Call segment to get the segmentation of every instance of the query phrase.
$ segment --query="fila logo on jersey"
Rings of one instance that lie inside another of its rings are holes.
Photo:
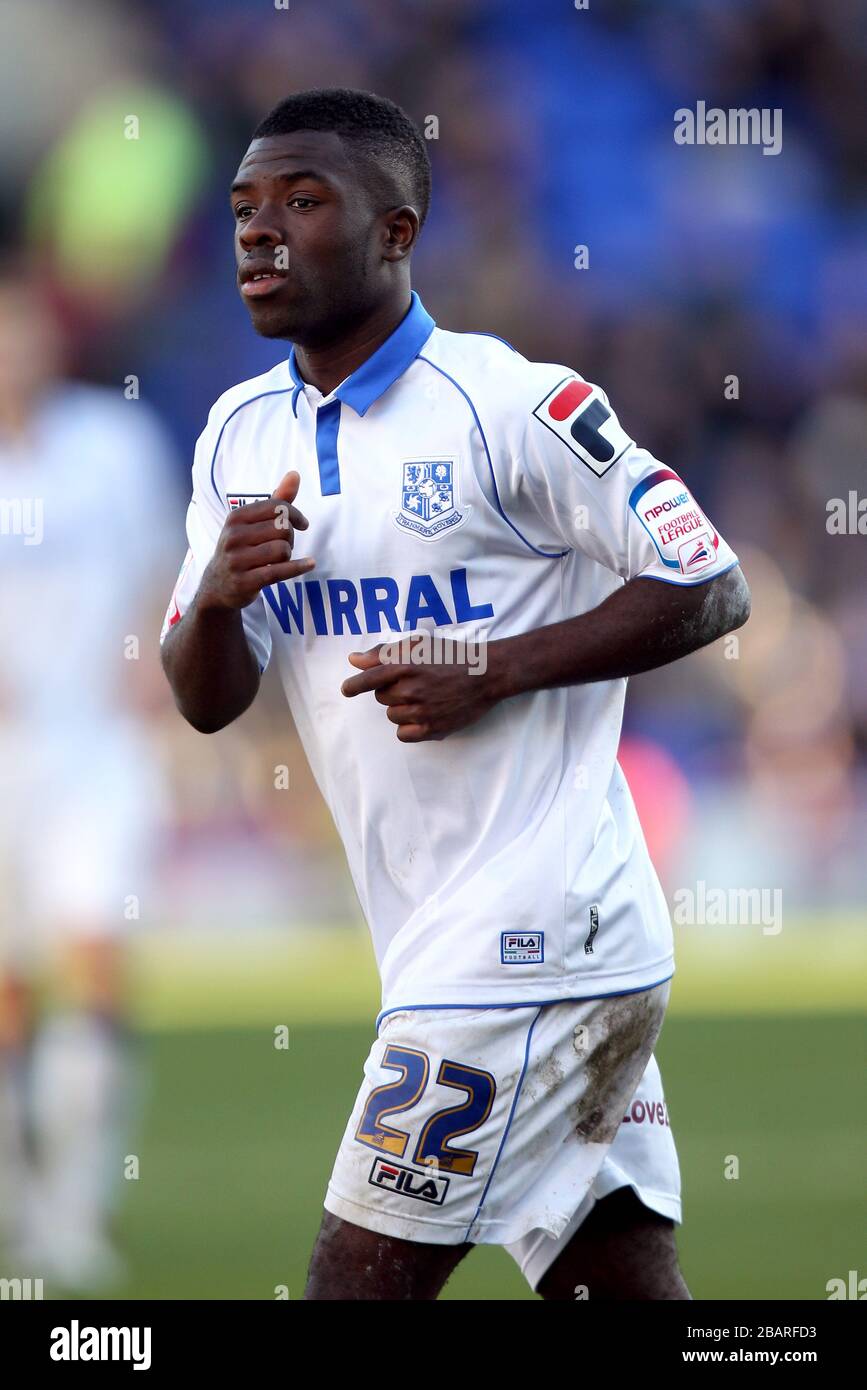
[[[531,932],[501,932],[501,963],[509,964],[544,963],[544,932]]]
[[[613,412],[604,402],[599,388],[573,377],[562,380],[533,410],[534,416],[561,439],[597,476],[603,476],[631,445],[632,440],[622,428]]]
[[[232,495],[227,495],[227,504],[230,510],[236,510],[246,505],[260,501],[268,500],[270,494],[234,494]]]
[[[374,1161],[368,1180],[371,1185],[388,1189],[406,1197],[437,1205],[443,1205],[449,1184],[449,1179],[435,1174],[425,1174],[396,1163],[379,1158]]]
[[[403,460],[402,472],[401,509],[391,515],[397,526],[412,533],[423,540],[433,540],[463,523],[472,509],[458,510],[455,504],[455,493],[457,468],[456,459],[436,456],[436,458]]]
[[[719,544],[719,537],[678,475],[669,469],[661,468],[656,470],[637,484],[630,495],[629,504],[651,538],[664,565],[687,576],[699,572],[715,563]]]

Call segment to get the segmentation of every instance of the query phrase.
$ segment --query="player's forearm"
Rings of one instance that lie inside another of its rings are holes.
[[[498,698],[506,698],[529,690],[623,678],[670,663],[706,645],[745,623],[750,613],[750,592],[739,566],[724,575],[698,586],[678,586],[640,578],[630,581],[589,613],[490,644],[487,666]]]
[[[162,663],[178,707],[185,719],[200,733],[213,733],[228,725],[248,708],[257,694],[260,681],[259,669],[244,632],[241,610],[201,605],[195,600],[187,613],[166,636],[162,649]]]

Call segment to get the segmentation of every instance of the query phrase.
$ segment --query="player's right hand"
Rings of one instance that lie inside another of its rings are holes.
[[[306,530],[309,524],[305,516],[293,505],[300,485],[300,474],[295,470],[285,475],[269,500],[249,504],[232,511],[226,519],[213,556],[203,575],[196,601],[198,608],[242,609],[253,601],[262,588],[281,580],[293,579],[313,569],[316,562],[311,558],[292,560],[292,552],[296,530]]]

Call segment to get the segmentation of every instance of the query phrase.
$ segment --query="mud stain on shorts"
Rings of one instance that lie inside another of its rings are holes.
[[[558,1089],[565,1079],[565,1072],[562,1064],[555,1052],[551,1052],[544,1060],[536,1071],[536,1077],[544,1090],[550,1093]]]
[[[617,997],[603,1002],[588,1022],[588,1048],[583,1064],[586,1075],[586,1085],[582,1098],[569,1109],[574,1132],[582,1142],[610,1143],[618,1131],[623,1115],[647,1065],[663,1021],[666,999],[655,988],[634,995]]]

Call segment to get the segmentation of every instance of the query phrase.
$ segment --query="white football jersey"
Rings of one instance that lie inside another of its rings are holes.
[[[99,740],[99,724],[125,713],[130,638],[141,638],[153,585],[162,586],[174,566],[177,541],[165,520],[176,502],[173,450],[160,422],[144,402],[126,400],[117,390],[59,381],[39,404],[20,438],[0,437],[0,690],[0,711],[16,727],[39,724],[33,735],[40,745],[56,731],[57,741],[86,755],[85,743]],[[75,726],[93,725],[87,739],[74,736]]]
[[[165,790],[157,747],[133,699],[147,647],[151,606],[176,564],[177,539],[167,521],[177,504],[175,455],[161,424],[144,401],[125,399],[118,390],[57,381],[34,408],[22,433],[0,437],[0,826],[0,959],[27,971],[64,932],[114,935],[134,926],[123,911],[126,895],[145,892]]]
[[[374,694],[345,698],[340,683],[355,673],[347,655],[416,631],[494,641],[585,613],[635,576],[678,584],[704,583],[737,562],[677,476],[628,438],[602,391],[565,366],[530,362],[498,338],[440,330],[414,294],[408,315],[376,353],[326,397],[301,380],[293,356],[266,374],[229,390],[214,406],[196,449],[188,524],[189,550],[166,616],[164,634],[189,606],[230,509],[267,497],[290,468],[301,474],[298,504],[311,525],[296,535],[294,556],[314,556],[317,568],[301,579],[268,587],[243,612],[245,631],[263,669],[275,650],[287,699],[315,776],[335,820],[373,940],[383,984],[383,1012],[422,1005],[520,1005],[643,989],[673,974],[671,921],[617,757],[626,680],[535,691],[504,701],[479,722],[442,740],[403,745]]]

